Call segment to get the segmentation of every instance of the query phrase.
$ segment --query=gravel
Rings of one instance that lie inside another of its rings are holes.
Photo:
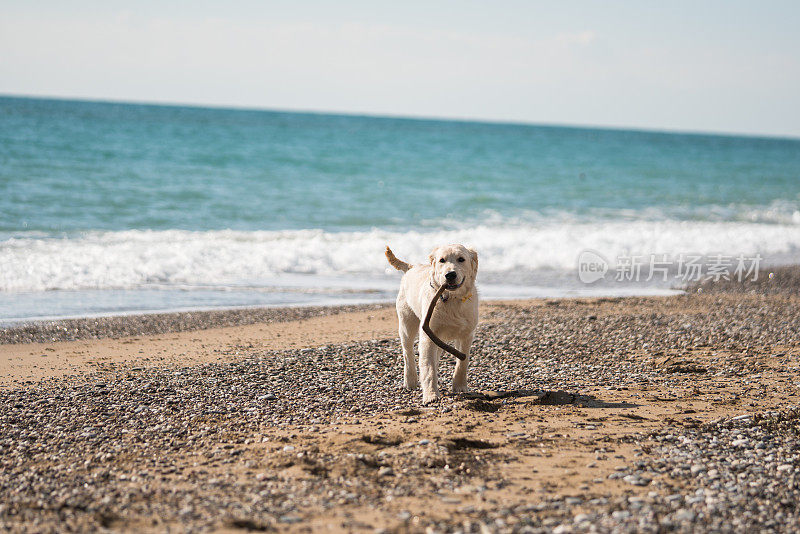
[[[399,342],[394,338],[293,351],[258,352],[251,347],[236,347],[245,356],[233,361],[184,367],[122,368],[85,376],[45,380],[22,388],[0,390],[0,530],[42,532],[154,529],[192,532],[223,528],[253,530],[301,527],[311,510],[334,510],[354,505],[378,508],[389,499],[428,494],[469,487],[479,494],[489,485],[502,484],[490,467],[502,459],[490,449],[468,454],[460,444],[424,439],[409,444],[387,443],[381,452],[344,454],[301,447],[300,432],[334,431],[340,423],[388,413],[412,420],[420,413],[420,394],[400,390]],[[800,301],[794,292],[708,292],[676,297],[548,301],[490,308],[479,328],[473,351],[477,362],[470,376],[473,388],[484,390],[544,390],[576,404],[593,402],[588,390],[599,387],[620,389],[642,384],[688,390],[703,376],[757,388],[767,359],[785,357],[773,347],[800,346]],[[405,510],[395,517],[404,530],[444,532],[727,532],[800,530],[797,469],[800,465],[800,408],[783,407],[775,411],[744,414],[708,424],[667,421],[651,435],[636,437],[650,448],[638,458],[625,460],[613,475],[645,495],[532,495],[528,504],[479,510],[468,506],[451,519],[415,518]],[[4,343],[152,333],[280,320],[375,307],[247,310],[84,320],[17,327],[1,331]],[[488,414],[503,407],[504,397],[470,401],[446,395],[436,408],[443,412],[469,409]],[[280,435],[280,448],[272,455],[256,454],[253,445]],[[300,467],[308,477],[281,478],[280,470]],[[444,359],[442,375],[452,373],[453,359]],[[372,529],[352,523],[344,530]]]
[[[283,322],[319,316],[360,311],[383,309],[391,305],[382,303],[363,305],[267,308],[248,308],[240,309],[131,315],[30,322],[0,328],[0,344],[9,344],[39,342],[50,342],[152,335],[174,332],[190,331],[231,326],[241,326],[258,323]]]
[[[800,476],[800,407],[790,407],[783,410],[754,414],[745,419],[730,418],[699,426],[667,426],[650,436],[659,445],[633,468],[638,473],[651,472],[661,476],[646,497],[616,497],[596,505],[571,518],[568,499],[545,500],[532,510],[547,510],[552,529],[540,515],[532,516],[530,506],[518,506],[478,518],[484,524],[495,524],[498,519],[515,526],[498,530],[512,532],[695,532],[800,532]],[[753,443],[764,443],[762,448],[736,446],[734,442],[744,438]]]
[[[784,266],[768,266],[760,268],[755,281],[751,278],[754,276],[744,277],[740,282],[735,275],[728,280],[721,278],[717,280],[711,278],[687,284],[686,291],[692,293],[701,292],[725,293],[732,294],[742,293],[757,294],[796,294],[800,285],[800,269],[795,265],[788,265]]]

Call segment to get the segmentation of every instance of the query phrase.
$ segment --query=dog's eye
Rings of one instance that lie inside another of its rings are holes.
[[[445,259],[443,258],[442,258],[438,261],[441,263],[445,263]]]
[[[465,258],[463,257],[459,257],[458,260],[458,262],[464,262],[465,260]]]

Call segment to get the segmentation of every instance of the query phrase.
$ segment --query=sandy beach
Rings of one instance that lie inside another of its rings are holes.
[[[707,4],[587,3],[569,11],[545,2],[447,4],[239,2],[138,3],[136,8],[93,0],[79,3],[7,2],[0,25],[0,533],[567,534],[800,533],[800,106],[800,2]]]
[[[0,529],[37,532],[73,531],[504,532],[771,530],[789,532],[800,527],[798,511],[800,451],[797,384],[800,355],[800,322],[797,269],[782,269],[754,284],[706,285],[677,297],[509,301],[483,303],[470,380],[474,394],[445,396],[436,406],[422,408],[420,391],[402,391],[400,352],[393,305],[252,310],[88,319],[13,327],[0,332],[0,463]],[[447,391],[454,361],[445,357],[441,376]]]

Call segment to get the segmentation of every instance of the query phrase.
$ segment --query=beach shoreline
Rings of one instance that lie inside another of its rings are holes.
[[[770,528],[787,532],[800,525],[800,518],[780,503],[800,498],[800,484],[785,476],[799,449],[800,305],[796,266],[749,284],[700,284],[680,296],[527,300],[483,303],[470,376],[472,395],[449,394],[452,358],[442,359],[443,400],[431,407],[421,406],[421,392],[400,390],[402,367],[392,304],[327,308],[289,308],[146,316],[41,325],[5,333],[0,388],[0,463],[0,526],[12,530],[212,531],[351,532],[497,531],[506,532],[585,530],[592,523],[602,530],[705,530],[734,525],[742,529]]]
[[[190,310],[117,313],[53,319],[36,319],[0,324],[0,346],[22,343],[70,341],[164,334],[266,323],[284,322],[309,318],[389,308],[393,308],[394,300],[346,304],[251,306],[240,306]],[[800,264],[765,266],[756,280],[703,280],[664,290],[675,294],[619,294],[580,296],[497,298],[481,298],[481,303],[490,304],[583,300],[588,301],[613,299],[664,298],[686,294],[720,292],[735,294],[748,293],[778,294],[791,292],[800,286]]]

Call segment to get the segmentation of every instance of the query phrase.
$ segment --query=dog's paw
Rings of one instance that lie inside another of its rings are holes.
[[[419,383],[418,379],[411,380],[405,379],[403,383],[403,387],[405,390],[409,390],[409,391],[417,389],[419,387]]]
[[[436,394],[423,394],[423,398],[422,403],[424,405],[429,405],[437,402],[441,399],[441,395],[438,393],[434,393]]]
[[[468,387],[465,382],[465,384],[453,384],[453,385],[452,389],[453,393],[467,393],[470,391]]]

